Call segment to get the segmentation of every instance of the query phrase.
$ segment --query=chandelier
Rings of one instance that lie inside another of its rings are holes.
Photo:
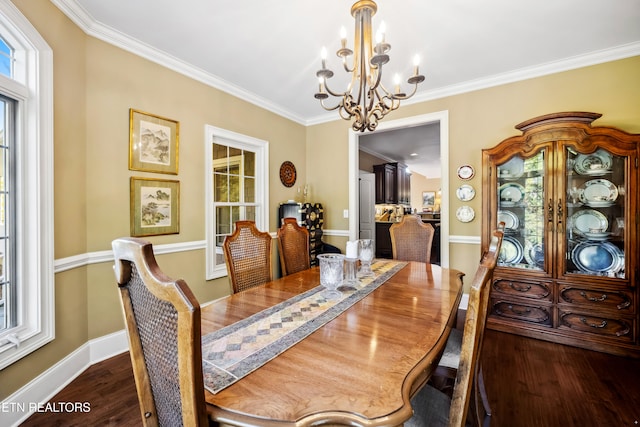
[[[385,40],[385,30],[383,22],[376,36],[375,46],[372,40],[372,18],[377,10],[376,2],[369,0],[359,0],[352,6],[351,13],[355,20],[354,51],[346,47],[346,31],[342,27],[341,34],[341,47],[336,53],[342,60],[345,71],[352,74],[350,83],[345,92],[336,92],[330,89],[326,81],[335,75],[326,65],[326,48],[321,49],[322,68],[316,72],[319,82],[319,90],[315,95],[324,109],[330,111],[338,109],[340,117],[347,121],[353,118],[352,129],[361,132],[375,130],[380,120],[387,114],[400,106],[400,101],[408,99],[415,94],[418,85],[426,78],[418,73],[418,56],[414,60],[414,74],[406,81],[413,86],[413,91],[408,95],[400,90],[400,78],[397,74],[394,79],[394,92],[389,91],[382,83],[382,68],[390,59],[388,53],[391,47]],[[336,106],[327,106],[324,101],[330,96],[340,98]],[[347,58],[353,54],[353,64],[347,64]]]

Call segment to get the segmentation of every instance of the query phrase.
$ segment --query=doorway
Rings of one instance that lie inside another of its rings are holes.
[[[443,111],[380,123],[377,132],[382,132],[429,124],[439,123],[440,133],[440,157],[441,179],[441,205],[440,209],[441,215],[441,264],[444,268],[449,266],[449,207],[448,154],[449,139],[448,126],[448,111]],[[354,213],[349,220],[349,240],[358,239],[360,215],[359,206],[359,166],[358,162],[359,140],[362,134],[349,130],[349,210]]]

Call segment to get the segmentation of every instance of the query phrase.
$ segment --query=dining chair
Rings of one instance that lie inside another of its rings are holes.
[[[236,221],[234,232],[226,237],[223,243],[224,254],[233,292],[235,293],[272,281],[271,237],[269,233],[258,230],[254,221],[246,220]]]
[[[143,426],[208,426],[202,366],[200,306],[184,280],[174,280],[164,275],[156,263],[151,242],[136,238],[119,238],[112,242],[115,261],[114,270],[121,297],[129,343],[129,348],[142,418]]]
[[[460,360],[460,355],[462,343],[463,333],[460,329],[453,329],[449,337],[444,351],[440,359],[432,377],[432,383],[436,383],[441,390],[445,391],[452,388],[451,384],[455,380]],[[501,246],[504,233],[505,222],[500,222],[497,229],[493,233],[490,248],[497,244],[499,256],[499,249]],[[492,258],[489,266],[492,274],[497,263],[498,257]],[[480,372],[480,392],[485,396],[484,384],[482,376],[482,372]],[[487,402],[486,404],[487,412],[489,412],[489,407]]]
[[[420,217],[416,215],[404,215],[401,222],[392,224],[389,230],[392,247],[392,255],[393,259],[405,261],[416,261],[426,263],[431,263],[431,251],[434,233],[434,229],[432,225],[423,223]]]
[[[277,230],[277,241],[281,268],[283,277],[287,275],[310,268],[309,233],[307,229],[298,225],[296,218],[284,217],[281,227]]]
[[[451,398],[444,392],[428,384],[423,387],[411,400],[415,415],[404,425],[408,427],[439,426],[457,427],[466,425],[468,421],[476,427],[489,425],[491,413],[484,388],[480,358],[488,310],[490,286],[497,261],[503,237],[503,229],[494,230],[488,251],[484,254],[476,271],[470,287],[469,302],[466,313],[459,354],[459,361]]]

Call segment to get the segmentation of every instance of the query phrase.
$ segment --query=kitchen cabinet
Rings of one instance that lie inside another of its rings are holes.
[[[376,236],[375,240],[376,248],[376,258],[383,258],[392,259],[392,247],[390,234],[389,230],[393,222],[376,222],[375,226],[376,230]]]
[[[410,175],[407,171],[406,165],[401,164],[397,163],[387,163],[378,165],[374,165],[375,183],[375,204],[401,204],[406,205],[410,204]]]
[[[375,183],[375,204],[393,204],[397,203],[397,165],[390,163],[385,163],[387,164],[374,165]]]
[[[640,356],[638,289],[638,159],[640,151],[640,135],[627,133],[617,128],[591,125],[601,115],[596,113],[576,112],[549,114],[516,125],[523,135],[514,136],[482,152],[483,192],[482,249],[487,251],[492,231],[501,220],[505,222],[505,236],[491,286],[489,328],[614,354]]]

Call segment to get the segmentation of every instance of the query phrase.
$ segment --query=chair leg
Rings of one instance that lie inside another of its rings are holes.
[[[482,366],[481,368],[480,366],[478,374],[478,387],[482,402],[485,412],[485,425],[488,425],[488,420],[491,416],[491,409],[489,404],[484,382]]]
[[[444,393],[451,398],[457,372],[458,370],[447,367],[442,366],[438,366],[435,370],[429,381],[432,386],[438,390]]]

